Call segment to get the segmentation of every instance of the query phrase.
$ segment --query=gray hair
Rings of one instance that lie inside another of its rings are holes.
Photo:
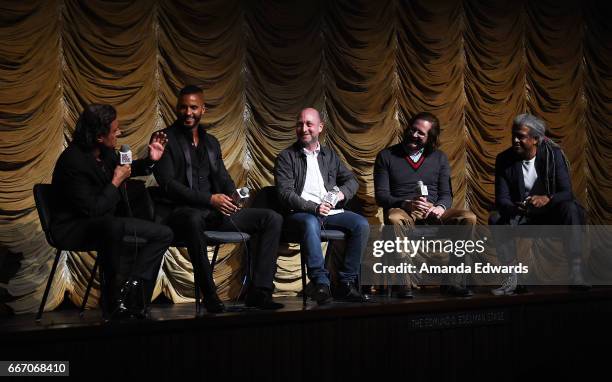
[[[513,128],[524,126],[528,127],[530,130],[529,134],[533,137],[537,137],[539,142],[538,154],[543,156],[545,167],[545,173],[542,175],[547,194],[549,196],[556,192],[557,185],[556,182],[556,168],[555,153],[557,149],[561,156],[569,174],[570,170],[570,164],[565,154],[559,145],[545,136],[546,125],[544,121],[530,114],[520,114],[513,119]]]
[[[546,126],[544,121],[530,114],[520,114],[514,118],[513,123],[513,128],[516,127],[527,126],[530,130],[530,135],[533,137],[538,137],[540,138],[545,137]]]

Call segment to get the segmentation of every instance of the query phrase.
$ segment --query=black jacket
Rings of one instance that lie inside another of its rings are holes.
[[[103,166],[97,164],[92,152],[85,150],[72,142],[59,157],[54,170],[52,182],[57,204],[57,211],[54,211],[54,220],[51,224],[56,225],[80,219],[114,215],[118,205],[122,198],[121,191],[111,183],[115,168],[119,163],[119,157],[115,151],[108,149],[102,151],[101,156]],[[132,176],[150,175],[150,166],[152,162],[148,159],[132,161]]]
[[[274,172],[275,176],[275,182],[280,202],[285,212],[308,212],[315,213],[318,205],[314,202],[305,200],[300,196],[303,190],[306,178],[306,171],[307,161],[301,145],[297,142],[280,153],[277,159]],[[337,185],[345,197],[341,205],[343,205],[355,195],[358,189],[358,184],[356,178],[344,165],[333,151],[326,146],[320,145],[321,150],[317,158],[326,190],[330,190]]]
[[[521,203],[525,198],[525,189],[522,168],[522,163],[521,159],[517,157],[511,147],[497,156],[495,167],[495,201],[496,207],[502,216],[508,218],[516,215],[519,213],[517,205]],[[561,152],[560,148],[554,148],[555,172],[556,190],[551,191],[551,199],[549,208],[553,208],[558,202],[573,200],[573,196],[569,170],[566,165]],[[535,166],[539,180],[545,173],[545,164],[544,155],[538,150],[535,162]]]
[[[188,206],[212,209],[210,202],[212,194],[221,193],[231,196],[236,187],[223,162],[220,144],[215,137],[206,132],[203,140],[210,164],[211,193],[196,190],[192,188],[192,165],[189,146],[190,141],[183,128],[176,123],[163,130],[169,139],[163,156],[155,166],[153,172],[160,187],[158,192],[153,194],[156,202],[164,204]],[[204,129],[202,125],[197,128]]]

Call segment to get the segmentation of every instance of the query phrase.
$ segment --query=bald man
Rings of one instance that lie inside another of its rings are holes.
[[[285,228],[292,236],[296,235],[302,239],[300,243],[302,254],[306,256],[308,275],[315,286],[311,296],[320,305],[331,301],[329,272],[325,268],[320,239],[321,229],[342,230],[346,235],[346,245],[342,263],[339,270],[339,283],[333,294],[335,299],[340,301],[361,302],[363,298],[356,287],[362,256],[367,244],[369,233],[369,224],[364,217],[341,208],[357,192],[358,184],[355,177],[340,160],[334,151],[320,144],[319,137],[324,127],[319,112],[313,108],[306,108],[299,113],[296,125],[297,142],[280,153],[275,165],[275,180],[281,205],[285,213]],[[332,199],[325,196],[333,193]]]

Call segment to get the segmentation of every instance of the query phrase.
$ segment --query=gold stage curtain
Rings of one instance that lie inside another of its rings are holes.
[[[225,162],[236,183],[256,189],[272,184],[275,156],[294,141],[295,116],[302,107],[318,107],[325,121],[324,142],[336,150],[359,179],[358,197],[363,213],[373,225],[381,223],[381,214],[374,201],[372,166],[377,152],[399,140],[409,118],[418,111],[432,111],[442,120],[441,148],[451,160],[454,206],[473,210],[483,224],[493,204],[494,157],[510,145],[510,124],[516,113],[531,112],[546,120],[550,136],[561,144],[571,161],[574,192],[587,209],[591,224],[612,224],[612,133],[611,129],[612,45],[609,7],[598,1],[385,0],[375,1],[238,1],[133,1],[129,2],[54,0],[0,3],[0,221],[1,265],[20,258],[20,269],[11,273],[7,266],[0,269],[0,286],[8,291],[11,307],[16,313],[33,312],[39,304],[54,254],[41,231],[32,194],[33,184],[50,182],[56,159],[70,139],[76,119],[87,102],[110,103],[118,108],[123,143],[129,144],[139,156],[145,155],[149,135],[173,121],[177,90],[190,82],[204,87],[208,110],[203,119],[221,143]],[[65,253],[62,258],[46,307],[53,310],[67,296],[80,304],[96,253]],[[156,291],[179,303],[193,299],[192,270],[184,248],[167,251]],[[244,270],[240,247],[223,245],[215,275],[222,297],[231,298],[238,293]],[[280,250],[276,284],[278,293],[290,294],[300,289],[298,247]],[[536,259],[542,265],[563,259]],[[99,293],[95,290],[90,305],[95,305]]]

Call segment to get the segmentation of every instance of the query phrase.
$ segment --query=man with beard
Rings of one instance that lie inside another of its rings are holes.
[[[369,224],[365,218],[355,213],[336,208],[331,202],[338,202],[339,207],[356,194],[358,184],[354,176],[343,164],[333,150],[319,143],[319,135],[323,129],[324,125],[317,110],[313,108],[306,108],[299,113],[296,125],[297,141],[278,155],[275,168],[275,181],[281,205],[287,212],[285,219],[288,230],[294,230],[301,238],[300,249],[306,257],[308,276],[315,286],[311,296],[320,305],[329,302],[331,298],[329,272],[325,269],[320,237],[322,229],[337,229],[346,233],[346,245],[343,262],[340,267],[338,287],[334,291],[334,298],[340,301],[360,302],[364,300],[356,287],[362,257],[369,235]],[[336,201],[326,198],[329,192],[334,193]]]
[[[573,196],[569,170],[569,163],[564,153],[558,145],[545,136],[545,123],[535,116],[528,114],[521,114],[514,119],[512,127],[512,146],[497,156],[495,168],[495,202],[498,213],[491,217],[489,224],[532,225],[581,225],[584,220],[584,212]],[[572,230],[564,239],[570,266],[570,285],[581,288],[588,287],[582,276],[580,238],[576,231]],[[491,291],[496,295],[508,295],[524,291],[524,287],[519,285],[517,274],[513,273],[506,278],[501,287]],[[516,247],[509,242],[498,246],[498,256],[502,263],[510,265],[516,261]]]
[[[384,210],[385,224],[395,225],[397,235],[402,236],[417,224],[434,224],[474,226],[478,218],[470,211],[452,208],[450,169],[447,157],[443,152],[437,149],[440,126],[438,119],[432,113],[422,112],[412,117],[404,133],[403,141],[380,152],[377,156],[374,169],[375,197],[377,202]],[[457,281],[452,281],[441,287],[441,292],[454,296],[470,296],[472,292]],[[410,280],[404,280],[404,285],[398,290],[398,297],[411,298]],[[417,186],[420,180],[427,188],[427,196],[420,195]],[[458,260],[454,254],[450,254],[449,264]]]
[[[147,306],[150,300],[163,256],[172,240],[172,233],[168,227],[141,219],[117,216],[119,203],[128,203],[124,182],[133,175],[138,176],[150,174],[152,168],[163,155],[167,137],[162,133],[157,133],[152,136],[148,158],[121,165],[116,151],[117,139],[121,132],[115,108],[111,105],[89,104],[84,110],[77,122],[72,141],[58,159],[53,174],[52,184],[58,207],[51,225],[51,234],[60,247],[80,248],[96,247],[109,289],[103,290],[104,296],[111,304],[111,318],[145,318]],[[138,248],[137,254],[130,260],[129,255],[134,253],[122,239],[132,235],[145,239],[147,243]]]
[[[239,230],[257,236],[253,240],[258,243],[253,254],[253,275],[245,302],[246,306],[264,309],[280,309],[283,305],[272,301],[273,281],[276,269],[277,250],[283,217],[271,210],[250,208],[242,209],[234,203],[232,197],[236,187],[224,164],[219,142],[199,122],[206,110],[202,88],[191,85],[180,90],[176,106],[177,120],[165,130],[169,141],[165,154],[153,171],[161,192],[156,197],[157,213],[163,218],[163,222],[172,228],[176,238],[186,243],[194,269],[195,281],[199,283],[203,296],[203,304],[208,312],[217,313],[224,311],[224,305],[218,296],[207,254],[204,230],[231,231]]]

